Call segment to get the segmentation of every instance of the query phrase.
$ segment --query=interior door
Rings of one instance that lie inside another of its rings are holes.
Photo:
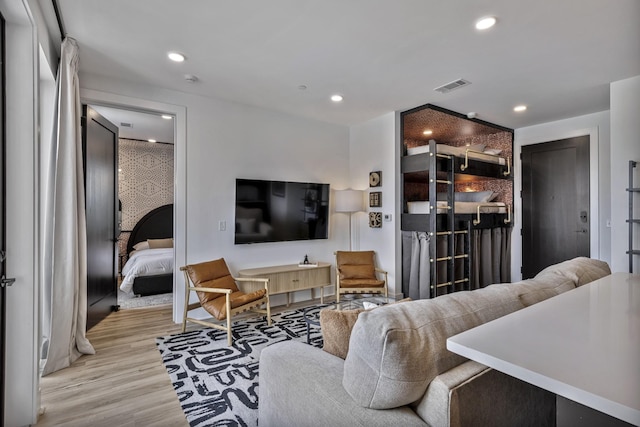
[[[524,279],[532,277],[547,266],[579,256],[590,256],[589,157],[589,135],[573,138],[531,145],[522,147],[522,275]]]
[[[88,305],[87,330],[95,325],[112,311],[117,309],[117,262],[117,162],[118,128],[86,104],[83,108],[83,149],[84,155],[87,231],[87,287]]]

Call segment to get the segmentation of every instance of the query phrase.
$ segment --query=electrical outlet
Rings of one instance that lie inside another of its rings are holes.
[[[391,222],[392,220],[392,214],[384,214],[383,218],[385,222]]]
[[[226,221],[219,221],[218,228],[219,231],[225,231],[226,229]]]

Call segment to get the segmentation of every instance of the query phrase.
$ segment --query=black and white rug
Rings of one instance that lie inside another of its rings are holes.
[[[275,343],[288,340],[307,342],[306,324],[303,318],[303,308],[272,315],[272,325],[268,327],[264,316],[257,317],[233,323],[233,346],[228,348],[226,332],[209,328],[199,329],[180,334],[156,338],[156,343],[190,426],[257,426],[259,357],[262,349]],[[322,347],[322,337],[319,328],[314,327],[310,328],[310,344],[318,347]],[[319,311],[325,306],[319,305],[310,309]]]

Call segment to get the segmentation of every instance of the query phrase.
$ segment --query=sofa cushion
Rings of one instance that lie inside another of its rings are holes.
[[[320,323],[323,339],[323,350],[343,359],[345,359],[348,352],[351,333],[359,314],[366,310],[363,308],[348,310],[338,310],[324,309],[320,311]],[[389,304],[389,305],[404,302],[411,301],[410,297],[400,300]]]
[[[578,257],[576,258],[552,265],[544,269],[535,276],[535,278],[542,278],[551,274],[561,275],[574,281],[576,287],[578,287],[611,274],[611,270],[606,262],[585,257]]]
[[[575,289],[575,284],[573,280],[560,276],[562,277],[556,278],[557,282],[553,281],[549,281],[540,285],[537,289],[522,293],[519,296],[520,301],[527,307],[570,290]],[[534,281],[538,282],[542,281],[540,278]],[[542,276],[543,279],[550,276]]]
[[[421,300],[381,307],[375,310],[360,313],[353,329],[344,368],[343,385],[351,397],[362,406],[375,409],[387,409],[409,404],[419,399],[425,392],[429,383],[438,375],[464,362],[464,358],[446,350],[446,338],[524,307],[518,297],[518,288],[505,283],[474,291],[460,292],[428,300]]]

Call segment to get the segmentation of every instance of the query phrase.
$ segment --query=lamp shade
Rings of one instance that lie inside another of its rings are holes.
[[[361,190],[357,190],[348,189],[344,190],[336,190],[335,195],[335,212],[359,212],[364,210],[363,205],[364,192]]]

